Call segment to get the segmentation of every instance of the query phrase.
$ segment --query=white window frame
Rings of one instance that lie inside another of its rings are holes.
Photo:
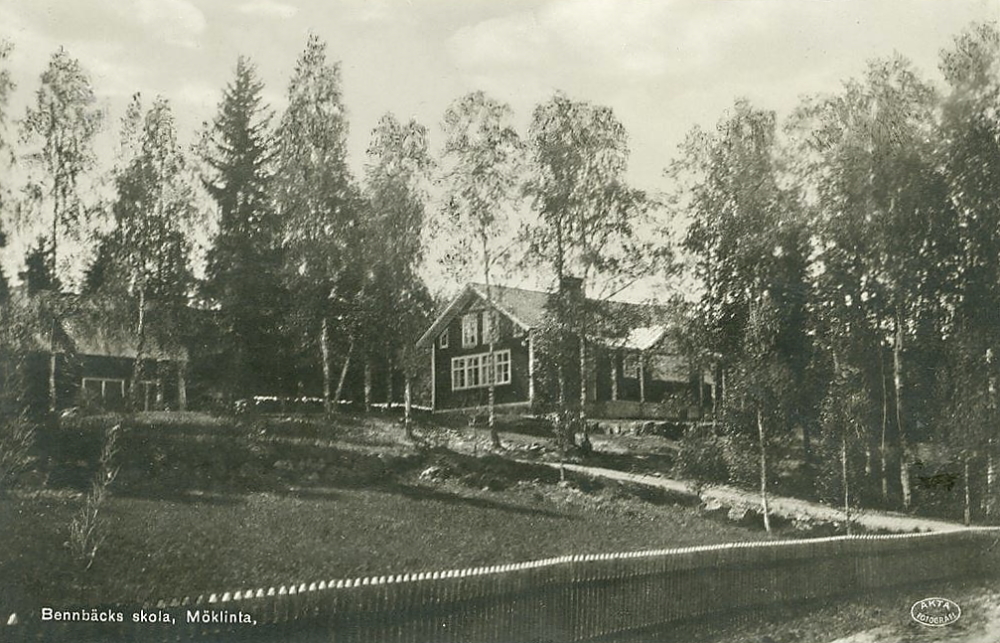
[[[449,334],[450,329],[446,326],[444,330],[440,335],[438,341],[438,347],[441,349],[447,349],[449,346]]]
[[[623,357],[623,362],[622,367],[623,377],[631,379],[640,379],[642,371],[642,357],[640,353],[628,352]]]
[[[456,357],[451,358],[451,372],[452,390],[456,391],[489,387],[491,379],[495,379],[494,386],[510,385],[512,373],[511,351],[506,349],[493,352],[493,369],[489,368],[490,360],[490,352]]]
[[[462,348],[468,348],[475,347],[479,342],[478,323],[479,317],[479,313],[468,313],[462,316]]]
[[[126,399],[126,380],[122,378],[90,377],[81,377],[81,388],[84,392],[88,391],[87,384],[90,382],[100,383],[100,394],[102,403],[108,399],[106,394],[108,383],[120,387],[122,400]]]

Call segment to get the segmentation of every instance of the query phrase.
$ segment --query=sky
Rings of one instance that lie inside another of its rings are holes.
[[[867,60],[899,53],[913,61],[929,80],[939,82],[938,55],[969,22],[1000,19],[1000,0],[309,0],[0,0],[0,36],[15,44],[9,65],[17,86],[9,112],[14,119],[22,117],[52,52],[62,45],[87,68],[109,120],[98,149],[113,150],[120,119],[130,96],[138,90],[149,100],[160,94],[171,101],[183,139],[191,143],[200,124],[213,118],[225,84],[232,79],[238,54],[248,55],[257,65],[269,104],[279,113],[292,70],[310,32],[328,42],[328,55],[342,63],[344,97],[350,123],[349,150],[351,166],[360,173],[370,131],[386,111],[427,124],[433,140],[441,141],[440,119],[451,101],[479,88],[511,105],[523,130],[534,106],[560,90],[572,98],[610,106],[629,132],[632,155],[629,176],[637,187],[656,192],[669,188],[662,172],[691,126],[713,127],[738,96],[748,98],[757,107],[788,114],[803,95],[836,92],[844,80],[862,75]],[[15,266],[18,259],[7,256],[4,265]]]

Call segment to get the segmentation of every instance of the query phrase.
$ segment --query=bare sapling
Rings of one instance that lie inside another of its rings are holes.
[[[70,536],[68,544],[76,558],[85,565],[84,569],[89,570],[93,563],[99,550],[107,538],[107,525],[101,512],[108,497],[108,490],[118,472],[118,466],[114,462],[117,451],[117,442],[121,429],[121,424],[115,424],[106,429],[96,472],[90,488],[84,498],[83,506],[70,523]]]

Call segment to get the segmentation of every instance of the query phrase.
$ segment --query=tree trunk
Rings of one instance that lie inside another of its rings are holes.
[[[618,381],[619,377],[618,356],[618,351],[611,352],[611,396],[613,401],[617,401],[619,398]]]
[[[48,383],[49,387],[49,411],[55,413],[57,409],[57,388],[56,381],[57,359],[57,355],[53,347],[50,353],[49,360],[49,379]]]
[[[162,410],[164,406],[164,390],[162,377],[164,369],[163,363],[158,360],[156,363],[156,410]]]
[[[566,393],[566,387],[565,369],[561,356],[557,368],[558,400],[557,425],[557,430],[563,449],[568,449],[575,446],[575,437],[571,428],[571,424],[568,420]]]
[[[404,400],[404,426],[405,434],[408,439],[413,439],[412,420],[412,379],[408,374],[405,379]]]
[[[760,448],[760,482],[761,502],[764,527],[767,533],[771,532],[769,513],[767,490],[767,470],[766,447],[765,431],[763,421],[762,410],[758,405],[757,412],[757,419]]]
[[[187,410],[186,374],[187,362],[186,361],[180,363],[177,368],[178,405],[178,410],[183,412]]]
[[[145,340],[145,313],[146,303],[145,290],[144,286],[139,288],[139,305],[137,329],[137,340],[136,353],[133,368],[133,380],[132,389],[130,397],[131,401],[132,411],[140,410],[139,399],[141,394],[145,403],[144,368]]]
[[[802,436],[803,458],[806,465],[806,470],[811,474],[813,471],[812,467],[814,463],[812,444],[812,439],[810,427],[808,421],[802,423]]]
[[[846,429],[842,430],[841,451],[841,461],[843,492],[843,496],[845,519],[846,534],[850,536],[852,532],[850,506],[848,466],[847,433]]]
[[[331,384],[331,372],[330,355],[328,339],[328,317],[324,314],[321,322],[320,343],[322,363],[323,385],[323,401],[325,413],[329,414],[332,410],[330,394]],[[339,398],[339,389],[337,397]]]
[[[61,196],[61,189],[54,185],[53,188],[53,195],[54,199],[53,204],[53,217],[51,235],[51,252],[50,273],[53,287],[56,283],[58,236],[58,224],[64,205],[65,200]]]
[[[590,444],[586,410],[587,400],[587,386],[588,376],[585,332],[581,330],[579,341],[580,383],[580,394],[579,423],[583,434],[581,443],[585,448],[589,448]]]
[[[909,510],[912,501],[909,469],[910,457],[908,441],[903,421],[903,391],[904,387],[902,351],[903,333],[901,314],[897,308],[895,322],[896,337],[894,344],[894,376],[896,417],[900,448],[900,479],[902,491],[902,502],[904,510]]]
[[[387,388],[386,397],[386,411],[391,410],[394,396],[393,375],[393,363],[391,355],[388,355],[386,361],[386,370],[387,368],[386,383]]]
[[[989,522],[994,513],[994,508],[995,504],[994,497],[996,477],[996,471],[994,451],[995,447],[994,440],[991,436],[987,442],[986,467],[986,481],[982,506],[983,514]]]
[[[55,314],[53,310],[53,318],[51,323],[50,340],[49,367],[48,381],[49,397],[49,411],[54,414],[57,409],[57,384],[56,380],[57,362],[56,328]]]
[[[370,357],[366,354],[364,362],[364,407],[366,413],[370,412],[371,408],[372,378],[372,366]]]
[[[889,501],[888,486],[887,445],[888,405],[887,389],[885,375],[885,358],[882,346],[880,342],[879,347],[879,370],[881,382],[882,396],[882,411],[881,430],[880,453],[880,468],[881,490],[883,503],[887,506]]]
[[[487,374],[488,380],[488,425],[491,444],[494,449],[502,449],[502,444],[495,424],[495,381],[496,377],[495,358],[494,325],[497,320],[493,319],[494,312],[490,276],[490,257],[488,249],[488,241],[485,233],[482,237],[482,243],[484,263],[484,276],[487,298],[487,307],[485,313],[489,318],[489,324],[488,353],[487,357],[488,363]]]
[[[969,475],[969,457],[967,453],[963,455],[963,472],[964,494],[964,524],[967,526],[971,525],[971,499]]]
[[[340,373],[336,390],[333,401],[338,404],[342,396],[343,388],[355,345],[355,339],[351,338],[348,351]]]

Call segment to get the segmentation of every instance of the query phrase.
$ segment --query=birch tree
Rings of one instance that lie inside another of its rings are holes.
[[[998,355],[1000,351],[1000,287],[1000,134],[1000,31],[995,23],[974,24],[955,37],[952,46],[942,51],[940,67],[950,88],[942,103],[939,157],[959,237],[956,244],[955,283],[956,338],[961,340],[951,352],[952,360],[958,360],[963,372],[956,377],[963,385],[953,388],[949,416],[970,420],[955,427],[960,443],[968,447],[963,455],[967,467],[970,456],[983,456],[985,485],[980,509],[987,519],[996,518],[996,451]]]
[[[328,61],[326,44],[312,34],[297,62],[288,90],[288,105],[280,119],[276,135],[277,146],[275,184],[276,207],[284,226],[288,276],[299,293],[294,304],[296,314],[309,335],[316,338],[311,344],[319,349],[324,407],[328,413],[340,393],[357,339],[357,328],[341,323],[339,337],[346,337],[340,381],[332,397],[332,366],[331,325],[351,315],[351,304],[360,282],[355,252],[359,249],[358,234],[363,207],[359,189],[354,184],[346,162],[347,119],[342,100],[340,64]]]
[[[721,409],[725,428],[739,453],[743,444],[756,451],[756,465],[765,527],[770,529],[768,494],[775,464],[774,449],[786,441],[804,413],[796,385],[803,380],[810,349],[806,334],[807,268],[807,238],[798,211],[797,196],[781,188],[776,165],[776,121],[774,113],[755,109],[747,101],[738,101],[731,113],[720,121],[715,134],[694,130],[687,139],[682,157],[671,167],[671,173],[692,175],[693,194],[687,211],[692,221],[683,244],[696,258],[697,275],[705,288],[700,306],[711,341],[724,358],[725,392]],[[749,476],[753,465],[742,461],[732,468],[736,477]]]
[[[384,352],[386,377],[386,400],[390,405],[394,399],[393,376],[396,366],[402,367],[404,378],[404,424],[408,437],[411,433],[412,382],[417,370],[425,364],[422,355],[415,354],[415,333],[425,326],[433,308],[430,296],[418,273],[424,255],[423,234],[428,196],[426,188],[434,165],[428,151],[428,134],[426,128],[413,120],[403,124],[391,113],[383,116],[372,133],[365,170],[365,193],[371,213],[365,222],[365,237],[371,248],[367,255],[372,286],[364,306],[371,321],[367,328],[378,333],[371,343]],[[369,387],[366,376],[366,398]]]
[[[649,259],[662,257],[666,248],[660,247],[658,252],[640,242],[635,233],[649,205],[645,194],[628,186],[625,177],[629,153],[627,132],[610,108],[572,100],[560,93],[535,108],[530,128],[531,176],[525,188],[539,217],[538,224],[527,229],[529,259],[552,269],[560,286],[568,276],[580,277],[584,293],[595,285],[596,278],[604,276],[609,291],[651,271]],[[578,301],[566,301],[554,308],[556,327],[576,336],[579,382],[577,400],[578,424],[587,436],[586,416],[588,369],[587,336],[597,319],[586,298],[581,296]],[[565,392],[564,359],[558,359],[557,376],[560,416],[564,417],[568,402]],[[573,444],[573,431],[563,426],[564,441]]]
[[[510,209],[516,198],[521,166],[522,142],[511,124],[512,112],[509,106],[477,91],[458,99],[446,110],[443,126],[446,137],[444,151],[445,216],[459,240],[449,257],[452,263],[477,266],[484,279],[487,296],[487,315],[494,315],[492,283],[504,254],[500,239],[509,234]],[[496,449],[502,447],[495,423],[495,399],[494,336],[492,331],[488,343],[488,423],[491,442]],[[491,332],[498,324],[490,324]]]
[[[0,167],[6,167],[13,159],[13,155],[8,138],[7,129],[9,98],[15,87],[6,62],[13,48],[12,44],[5,40],[0,40]],[[7,245],[7,237],[4,230],[3,217],[7,211],[11,187],[4,181],[0,181],[0,251]],[[9,297],[9,284],[4,270],[0,266],[0,304],[5,303]]]
[[[168,101],[158,97],[146,112],[138,132],[133,121],[127,116],[123,125],[123,141],[137,133],[137,152],[116,178],[116,199],[113,205],[114,231],[109,241],[119,273],[119,286],[137,300],[136,334],[138,339],[133,378],[132,407],[138,408],[141,385],[146,376],[145,368],[148,323],[147,314],[151,300],[158,302],[161,314],[176,312],[187,300],[191,284],[189,261],[190,245],[185,233],[197,215],[192,174],[177,139],[174,120]]]
[[[925,385],[906,364],[907,356],[916,356],[925,347],[918,339],[918,329],[930,329],[940,300],[936,294],[949,264],[945,257],[950,236],[937,228],[944,222],[940,213],[946,208],[942,182],[935,172],[929,142],[932,138],[936,97],[931,87],[921,79],[908,61],[898,58],[871,61],[864,77],[846,82],[840,94],[813,99],[800,113],[810,124],[804,137],[808,150],[816,155],[813,184],[818,196],[823,264],[828,267],[827,276],[840,276],[839,296],[851,309],[855,325],[865,324],[881,337],[875,355],[880,355],[882,342],[891,345],[891,363],[881,370],[891,374],[892,389],[890,417],[894,425],[900,453],[899,477],[904,509],[911,505],[911,428],[918,416],[918,408],[907,409],[907,404],[922,404],[915,387]],[[881,458],[884,471],[886,458],[884,445]]]
[[[94,167],[96,160],[92,147],[94,138],[102,124],[103,112],[97,105],[89,77],[77,59],[72,58],[65,49],[61,48],[51,56],[47,69],[42,73],[33,105],[28,107],[21,124],[21,140],[29,149],[24,156],[30,167],[40,172],[33,172],[28,185],[28,195],[38,206],[47,203],[52,210],[48,221],[51,273],[58,276],[61,233],[73,232],[83,217],[85,210],[80,194],[80,182],[83,175]]]

